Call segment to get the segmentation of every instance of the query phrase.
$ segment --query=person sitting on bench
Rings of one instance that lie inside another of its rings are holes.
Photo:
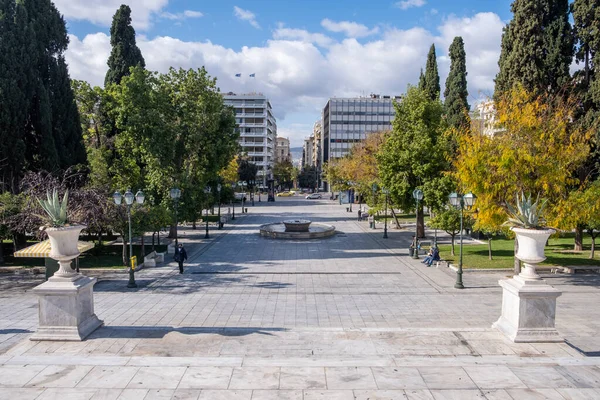
[[[424,258],[423,263],[427,264],[428,267],[430,267],[434,261],[439,261],[440,259],[439,253],[439,249],[436,245],[436,247],[432,247],[429,253],[425,259]]]

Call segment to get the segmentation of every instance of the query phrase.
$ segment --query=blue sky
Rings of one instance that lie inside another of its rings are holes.
[[[300,146],[303,138],[310,135],[314,121],[320,117],[320,111],[329,97],[357,96],[372,93],[400,94],[405,91],[408,84],[415,83],[430,45],[435,43],[443,87],[449,64],[447,49],[453,38],[459,35],[465,40],[471,104],[491,93],[499,55],[502,26],[511,18],[510,0],[455,0],[343,1],[289,0],[285,1],[253,0],[192,1],[188,0],[54,0],[67,21],[71,42],[67,55],[71,76],[98,85],[102,84],[109,50],[109,28],[112,15],[122,2],[131,5],[139,45],[150,69],[164,71],[170,67],[197,68],[204,65],[210,74],[217,77],[221,90],[238,92],[259,91],[270,97],[278,122],[279,136],[290,137],[293,146]],[[244,74],[242,78],[234,78],[237,72]],[[255,79],[247,77],[251,73],[257,74]]]

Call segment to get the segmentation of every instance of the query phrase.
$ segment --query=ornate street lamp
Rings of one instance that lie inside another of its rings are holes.
[[[243,190],[242,199],[242,213],[245,213],[245,206],[244,208],[245,202],[245,191],[248,184],[246,181],[242,181],[241,184]]]
[[[205,237],[203,238],[207,239],[210,237],[209,234],[209,224],[208,217],[209,217],[208,213],[210,205],[209,202],[209,196],[211,192],[211,190],[210,186],[206,186],[204,190],[205,194],[207,194],[207,202],[206,207],[207,205],[206,212]]]
[[[181,190],[177,188],[172,188],[169,193],[171,198],[174,202],[174,208],[175,230],[175,245],[177,248],[178,244],[178,202],[180,198],[181,194]]]
[[[414,248],[413,255],[412,259],[418,259],[418,223],[419,207],[419,203],[423,198],[423,192],[419,189],[415,189],[413,192],[413,197],[416,201],[416,222]]]
[[[376,194],[378,189],[378,185],[375,183],[372,184],[373,203],[374,205],[376,202]],[[373,214],[373,218],[372,229],[375,229],[375,218]]]
[[[133,204],[134,200],[140,205],[144,203],[145,197],[144,193],[140,190],[134,195],[132,191],[128,189],[123,196],[118,191],[113,194],[113,199],[116,205],[121,205],[124,197],[128,217],[129,239],[129,253],[130,257],[129,276],[129,281],[127,285],[128,288],[136,288],[137,286],[134,275],[135,270],[135,266],[131,261],[133,256],[132,245],[131,211],[131,207]]]
[[[235,195],[236,183],[232,183],[231,185],[233,193],[232,208],[233,209],[232,220],[235,220]]]
[[[463,195],[457,193],[453,193],[449,195],[449,201],[452,206],[460,210],[460,234],[459,257],[459,261],[458,270],[456,276],[456,281],[454,287],[458,289],[463,289],[464,287],[462,279],[463,271],[463,215],[465,207],[470,210],[474,205],[476,201],[476,197],[474,194],[470,193]]]
[[[389,190],[386,188],[382,188],[382,191],[385,195],[385,206],[384,225],[384,231],[383,238],[388,238],[387,223],[388,200]]]

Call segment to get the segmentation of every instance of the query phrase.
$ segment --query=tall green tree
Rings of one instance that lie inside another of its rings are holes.
[[[423,72],[423,69],[421,68],[418,85],[418,88],[421,90],[426,90],[426,83],[425,76]]]
[[[0,64],[0,102],[2,106],[0,110],[0,170],[0,183],[2,191],[7,190],[13,193],[18,192],[19,181],[24,169],[26,148],[24,127],[27,120],[30,97],[29,82],[33,73],[30,63],[31,51],[31,43],[27,34],[29,26],[27,19],[27,14],[23,2],[17,3],[13,0],[0,0]]]
[[[117,189],[144,187],[150,202],[171,207],[173,203],[169,197],[169,190],[174,187],[180,188],[182,192],[178,210],[181,220],[194,217],[201,206],[198,200],[203,198],[203,188],[210,183],[238,152],[238,135],[235,131],[235,120],[233,109],[224,105],[222,97],[216,85],[216,79],[210,77],[204,68],[196,70],[171,69],[165,74],[152,73],[140,67],[132,68],[130,76],[124,77],[120,85],[112,85],[108,88],[115,104],[111,116],[120,132],[115,138],[115,160],[111,167],[112,181]]]
[[[414,189],[419,188],[424,191],[424,200],[419,204],[418,237],[424,237],[424,225],[422,208],[424,204],[435,210],[441,209],[447,201],[447,195],[453,190],[452,181],[443,173],[449,169],[448,156],[450,145],[447,137],[444,133],[447,127],[442,117],[443,113],[443,106],[439,100],[431,100],[428,93],[422,91],[415,87],[410,87],[405,97],[399,102],[395,103],[396,117],[393,122],[393,130],[387,137],[376,157],[379,165],[379,173],[382,185],[390,190],[391,202],[406,211],[415,208],[415,201],[412,195]]]
[[[513,19],[504,29],[499,64],[500,70],[496,78],[495,94],[496,98],[511,89],[515,83],[521,83],[526,90],[539,94],[549,91],[554,92],[562,88],[570,78],[569,68],[574,54],[573,38],[569,21],[569,7],[568,0],[515,0],[511,5]]]
[[[444,93],[445,100],[444,104],[446,117],[449,126],[457,128],[466,127],[470,124],[470,120],[468,113],[470,107],[467,100],[468,92],[467,83],[466,57],[463,38],[459,36],[455,37],[449,49],[449,54],[451,62],[449,74],[446,83],[446,87]]]
[[[432,44],[429,51],[427,59],[426,66],[424,84],[424,89],[427,94],[428,98],[432,100],[438,100],[440,96],[441,89],[440,88],[440,80],[438,70],[436,55],[435,45]]]
[[[3,189],[17,192],[19,181],[27,170],[35,171],[44,169],[50,171],[65,169],[72,165],[86,162],[77,110],[75,105],[66,64],[63,55],[69,44],[64,20],[50,0],[1,0],[0,5],[0,49],[2,53],[0,87],[1,104],[0,129],[2,137],[0,149]]]
[[[145,67],[145,61],[140,50],[137,46],[135,36],[135,31],[131,24],[131,8],[127,5],[121,5],[114,15],[110,31],[112,49],[108,61],[108,70],[105,77],[105,86],[114,83],[119,84],[124,76],[129,74],[130,67]]]

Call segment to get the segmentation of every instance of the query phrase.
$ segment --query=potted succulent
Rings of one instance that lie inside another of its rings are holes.
[[[57,190],[55,188],[51,196],[48,191],[46,200],[37,200],[47,215],[41,216],[47,224],[39,228],[48,234],[51,248],[49,256],[58,261],[60,266],[59,270],[55,274],[55,276],[62,277],[69,277],[75,275],[74,271],[70,268],[71,260],[77,257],[80,253],[78,249],[78,238],[81,231],[86,226],[78,224],[68,224],[68,217],[67,209],[68,197],[68,189],[60,201]]]
[[[533,202],[530,194],[527,198],[522,192],[520,197],[516,195],[516,208],[508,204],[506,204],[509,217],[505,224],[511,226],[511,230],[515,233],[518,246],[516,257],[524,263],[524,267],[519,276],[525,279],[541,279],[537,273],[535,265],[545,260],[544,249],[550,235],[556,232],[554,229],[544,226],[544,221],[541,217],[547,202],[546,200],[540,201],[539,197]]]

